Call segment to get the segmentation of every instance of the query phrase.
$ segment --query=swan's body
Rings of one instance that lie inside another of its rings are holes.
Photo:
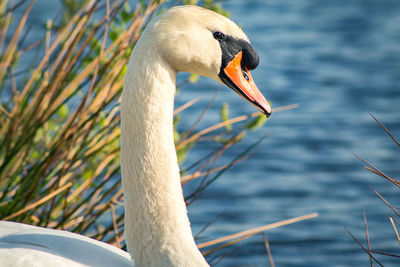
[[[232,21],[213,12],[192,6],[185,6],[171,9],[149,25],[132,53],[124,84],[121,109],[121,163],[125,211],[125,237],[128,249],[137,266],[209,266],[197,248],[193,238],[183,197],[172,130],[176,75],[178,71],[191,72],[212,78],[229,86],[267,115],[271,112],[269,105],[256,87],[248,70],[256,67],[258,63],[258,56],[250,45],[246,36]],[[31,260],[35,255],[39,255],[39,263],[31,266],[61,266],[59,262],[64,260],[69,267],[72,263],[96,266],[123,266],[134,262],[127,262],[128,254],[103,243],[70,233],[6,222],[0,224],[0,266],[14,266],[20,258]],[[92,259],[115,253],[114,257],[106,257],[116,261],[114,264],[86,263],[81,252],[87,246],[93,250],[85,252],[87,258]],[[6,265],[2,264],[1,259],[12,256]],[[64,254],[72,245],[76,250]],[[29,266],[23,263],[19,266]]]
[[[129,253],[111,245],[80,235],[65,231],[55,230],[49,229],[11,222],[0,221],[0,266],[4,267],[19,266],[23,267],[28,266],[46,267],[97,266],[107,267],[111,266],[132,267],[132,263]]]

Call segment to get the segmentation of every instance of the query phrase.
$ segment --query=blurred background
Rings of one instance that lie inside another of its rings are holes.
[[[260,55],[260,66],[252,72],[255,82],[274,107],[299,103],[299,108],[273,114],[264,126],[256,131],[252,131],[219,160],[228,162],[262,137],[267,137],[250,152],[251,157],[231,168],[201,194],[201,198],[188,207],[194,235],[209,222],[218,217],[207,229],[198,242],[230,234],[261,225],[318,211],[319,217],[266,232],[276,266],[369,266],[369,257],[346,232],[345,226],[366,246],[363,212],[367,218],[371,247],[376,250],[399,254],[400,247],[388,218],[391,211],[373,192],[371,186],[395,206],[399,204],[400,196],[398,188],[376,175],[364,169],[364,165],[353,153],[361,156],[393,178],[400,177],[399,149],[370,115],[375,115],[395,136],[400,137],[400,0],[338,0],[334,1],[314,0],[254,0],[250,1],[222,0],[222,6],[243,29]],[[182,115],[178,129],[188,130],[215,92],[220,89],[213,104],[197,128],[206,127],[219,122],[221,105],[229,102],[229,116],[233,117],[254,112],[254,108],[230,90],[202,77],[197,83],[180,86],[175,105],[180,106],[194,98],[206,96]],[[227,250],[229,255],[215,266],[267,266],[268,261],[262,236],[255,236]],[[42,36],[47,19],[55,17],[61,6],[59,2],[39,0],[33,7],[27,23],[31,28],[30,38],[37,34]],[[189,166],[216,146],[213,141],[202,140],[190,151],[182,167]],[[375,255],[386,266],[396,266],[400,261],[393,257]],[[197,185],[195,181],[184,187],[185,193],[192,192]],[[187,78],[188,74],[180,74],[178,84]],[[134,6],[136,1],[129,1]]]

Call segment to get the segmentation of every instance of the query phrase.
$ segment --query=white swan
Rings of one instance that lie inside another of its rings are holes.
[[[170,9],[149,25],[133,51],[128,67],[123,89],[121,111],[121,164],[125,211],[125,236],[128,249],[131,254],[136,266],[209,266],[197,248],[193,238],[183,197],[174,143],[172,127],[176,76],[178,71],[190,72],[206,76],[226,84],[268,116],[272,113],[270,106],[255,85],[249,71],[258,65],[258,55],[251,46],[246,36],[238,26],[228,19],[211,11],[195,6],[183,6]],[[68,232],[48,229],[10,222],[0,222],[0,266],[134,266],[129,254],[108,244]]]

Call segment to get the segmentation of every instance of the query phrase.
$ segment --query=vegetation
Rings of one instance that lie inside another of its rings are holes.
[[[368,254],[370,262],[370,266],[374,266],[374,262],[380,266],[384,266],[377,256],[384,256],[394,258],[400,258],[400,254],[386,251],[382,251],[374,249],[370,241],[367,220],[364,213],[364,219],[366,239],[366,245],[363,245],[346,227],[346,230],[357,244],[359,245],[362,250]],[[373,188],[374,193],[392,210],[392,214],[388,215],[388,221],[393,229],[394,237],[392,238],[400,243],[400,236],[396,225],[400,225],[400,212],[399,208],[392,204],[387,200],[378,192]],[[366,165],[365,169],[379,176],[392,183],[396,187],[400,188],[400,182],[396,179],[389,176],[369,162],[357,155],[356,156]],[[371,115],[393,141],[396,146],[400,148],[400,143],[390,132],[375,116]]]

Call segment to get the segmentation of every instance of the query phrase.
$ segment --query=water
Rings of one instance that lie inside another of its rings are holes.
[[[399,150],[368,113],[374,114],[396,135],[400,137],[400,1],[324,1],[308,0],[244,1],[234,0],[224,2],[224,7],[231,12],[232,18],[240,24],[251,40],[261,59],[260,67],[253,71],[253,76],[259,87],[275,107],[299,102],[300,107],[295,110],[274,114],[264,128],[244,139],[238,152],[264,133],[268,136],[259,146],[251,159],[235,167],[206,192],[203,199],[190,207],[191,218],[196,228],[206,221],[203,217],[211,218],[224,211],[222,218],[209,228],[207,233],[210,238],[225,235],[263,224],[313,212],[319,212],[318,218],[284,227],[267,232],[276,266],[369,266],[368,257],[348,235],[343,226],[347,227],[365,244],[363,214],[364,210],[368,221],[371,244],[374,249],[399,252],[399,247],[388,219],[389,210],[370,188],[371,185],[395,205],[399,204],[399,191],[394,186],[363,169],[360,161],[351,153],[357,153],[393,177],[400,177]],[[268,261],[261,236],[242,243],[234,253],[221,262],[220,266],[266,266]],[[252,107],[225,88],[217,101],[230,103],[232,116],[252,111]],[[386,266],[394,266],[400,262],[388,257],[376,256]]]
[[[267,232],[276,266],[369,266],[369,258],[346,233],[344,226],[365,244],[363,212],[367,215],[370,238],[373,249],[399,253],[399,247],[388,219],[389,210],[370,188],[371,185],[394,205],[399,205],[399,190],[389,183],[363,169],[362,164],[352,153],[357,153],[393,177],[400,177],[399,150],[368,113],[373,114],[383,122],[396,137],[400,135],[400,2],[396,0],[338,0],[334,1],[312,0],[256,0],[250,1],[228,0],[223,4],[248,35],[261,58],[260,66],[253,72],[253,78],[274,107],[295,103],[301,104],[298,109],[275,114],[263,128],[250,134],[221,161],[228,161],[262,136],[268,136],[253,152],[252,158],[234,167],[204,192],[203,197],[188,208],[194,233],[218,215],[223,214],[202,236],[208,240],[261,225],[313,212],[319,212],[318,218],[275,229]],[[239,244],[231,255],[215,266],[266,266],[268,262],[262,237],[257,236]],[[210,125],[218,121],[219,107],[225,101],[230,103],[230,115],[235,116],[253,112],[254,108],[227,88],[222,89],[202,126]],[[203,78],[198,84],[183,87],[177,99],[177,106],[206,93],[211,96],[219,86],[213,81]],[[50,8],[47,1],[38,1],[29,22],[39,26],[48,17],[54,17],[55,7]],[[186,130],[207,102],[207,98],[182,117],[181,128]],[[189,156],[194,159],[212,149],[212,143],[201,143]],[[386,266],[397,266],[400,262],[388,257],[376,256]]]

